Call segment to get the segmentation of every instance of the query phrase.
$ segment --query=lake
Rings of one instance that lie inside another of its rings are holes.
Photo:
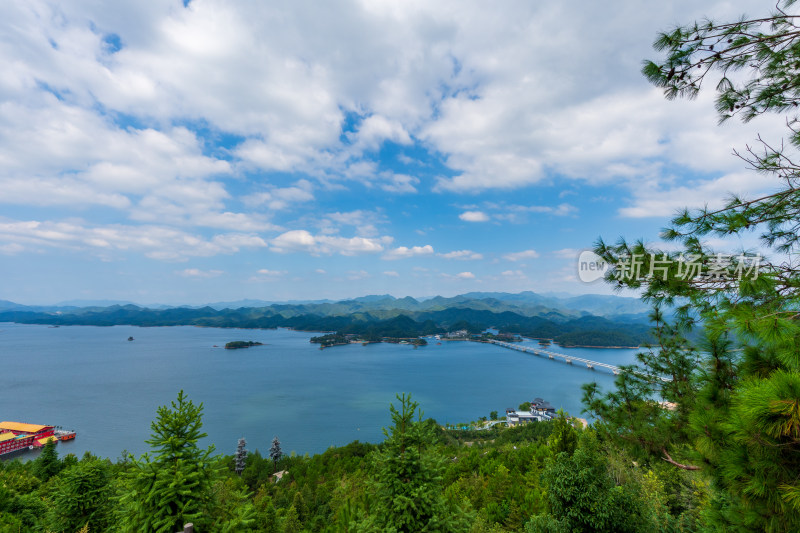
[[[59,444],[59,454],[87,452],[116,459],[124,449],[137,455],[148,450],[145,443],[158,406],[170,403],[182,388],[194,403],[204,403],[204,430],[209,434],[203,445],[214,444],[219,452],[233,454],[239,437],[246,437],[249,450],[268,451],[272,438],[278,435],[285,453],[320,453],[332,445],[343,445],[354,440],[377,442],[383,439],[381,428],[390,425],[389,405],[397,393],[410,392],[426,414],[443,424],[473,420],[538,397],[581,417],[581,384],[596,380],[605,390],[613,385],[612,373],[554,361],[487,344],[458,341],[433,342],[424,347],[390,344],[351,345],[321,349],[308,341],[314,333],[285,330],[250,330],[186,327],[135,327],[47,326],[0,323],[0,420],[57,425],[79,432],[75,441]],[[555,351],[617,365],[633,363],[636,349],[566,349],[554,347]],[[250,339],[265,345],[237,350],[224,350],[225,342]]]

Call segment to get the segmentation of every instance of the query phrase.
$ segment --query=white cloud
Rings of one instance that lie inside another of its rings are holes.
[[[348,271],[347,275],[347,279],[351,281],[358,281],[372,277],[367,271],[363,270],[356,271],[352,270],[353,271]]]
[[[489,220],[489,216],[481,211],[467,211],[459,215],[459,219],[470,222],[485,222]]]
[[[369,150],[376,150],[387,140],[403,145],[410,145],[412,141],[409,134],[401,123],[396,120],[390,120],[383,116],[379,115],[371,115],[363,120],[357,132],[350,136],[355,142],[356,147]]]
[[[30,0],[0,3],[0,59],[4,66],[0,90],[0,203],[13,209],[44,208],[59,210],[36,228],[5,230],[0,248],[6,254],[57,247],[137,253],[172,260],[268,246],[260,233],[271,232],[276,251],[350,255],[384,252],[392,240],[377,230],[382,222],[363,217],[344,238],[335,218],[278,224],[271,215],[305,205],[354,181],[391,193],[414,193],[429,188],[430,174],[420,172],[427,162],[447,167],[434,186],[442,192],[473,192],[489,189],[511,189],[564,180],[624,186],[632,197],[619,199],[622,217],[664,216],[688,202],[712,203],[730,189],[752,192],[765,184],[737,173],[741,166],[729,149],[752,137],[752,125],[715,125],[712,90],[695,101],[667,102],[638,75],[641,57],[652,57],[652,35],[674,21],[701,18],[707,9],[723,19],[764,7],[751,0],[705,6],[686,0],[654,4],[622,0],[609,16],[608,6],[597,2],[553,3],[512,1],[502,9],[482,2],[379,3],[334,1],[311,8],[301,3],[278,4],[255,1],[194,0],[186,9],[177,2],[116,2],[113,11],[91,2]],[[529,205],[505,211],[477,205],[458,216],[466,222],[523,221],[526,212],[570,217],[578,211],[569,203],[551,206]],[[416,167],[403,174],[386,169],[376,155],[388,143],[425,153],[422,162],[398,153],[397,160]],[[771,139],[784,129],[781,117],[754,122]],[[103,40],[110,33],[117,33],[123,48],[113,51]],[[386,254],[388,258],[421,255],[402,246]],[[709,178],[686,181],[683,170]]]
[[[258,269],[257,274],[264,276],[268,276],[275,277],[284,275],[288,273],[287,271],[274,270],[264,269]]]
[[[716,179],[687,181],[683,180],[681,184],[669,183],[664,186],[656,180],[644,181],[634,192],[631,206],[619,208],[619,214],[625,217],[633,218],[656,217],[670,217],[683,208],[701,208],[705,206],[712,208],[720,208],[733,192],[747,197],[774,189],[775,181],[772,177],[750,172],[739,172],[725,175]]]
[[[403,246],[398,247],[389,251],[383,255],[383,259],[390,260],[402,259],[420,256],[430,255],[434,253],[434,248],[430,245],[426,245],[424,246],[414,246],[410,248]]]
[[[446,259],[465,260],[478,260],[483,259],[483,255],[479,253],[468,250],[459,250],[437,255]]]
[[[397,193],[413,193],[417,192],[416,185],[421,181],[417,178],[412,176],[390,172],[385,172],[380,174],[381,179],[385,181],[381,185],[382,189],[388,192]]]
[[[342,227],[352,227],[357,235],[363,237],[374,237],[379,235],[378,227],[387,223],[388,219],[383,213],[378,210],[373,211],[365,210],[355,210],[347,212],[336,212],[325,214],[317,223],[322,233],[327,234],[336,234],[340,232]]]
[[[399,277],[399,273],[395,271],[384,271],[383,274],[390,277]]]
[[[254,276],[250,277],[248,281],[251,282],[273,282],[277,281],[285,276],[289,271],[281,270],[259,269]]]
[[[466,271],[458,274],[455,277],[459,279],[468,280],[475,279],[475,275],[470,272]]]
[[[219,270],[202,270],[195,268],[188,268],[183,270],[174,272],[178,275],[182,277],[193,278],[211,278],[216,277],[224,273],[223,271]]]
[[[509,261],[514,261],[514,262],[527,259],[534,259],[539,257],[539,253],[532,249],[523,251],[510,253],[503,255],[503,258]]]
[[[22,252],[26,250],[21,244],[17,243],[10,243],[8,244],[4,244],[0,245],[0,254],[9,255],[14,255]]]
[[[550,253],[554,256],[561,259],[568,259],[577,260],[582,250],[570,248],[563,248],[565,249],[556,250]]]
[[[168,261],[180,261],[192,257],[206,257],[237,252],[245,248],[264,248],[268,244],[257,235],[241,233],[222,233],[209,238],[168,227],[149,225],[138,226],[122,225],[92,226],[80,221],[0,221],[0,243],[15,245],[15,249],[22,246],[25,251],[38,251],[50,249],[58,249],[76,251],[88,251],[104,257],[120,257],[129,252],[141,253],[153,259]]]
[[[391,242],[391,237],[370,238],[358,237],[347,238],[338,236],[322,235],[315,236],[305,230],[290,230],[272,239],[270,243],[273,250],[280,253],[297,252],[305,252],[314,255],[328,255],[337,253],[346,256],[382,252],[385,245]]]
[[[314,196],[312,192],[313,186],[308,180],[303,179],[296,182],[293,186],[287,187],[273,187],[268,190],[252,194],[243,198],[244,204],[250,207],[254,207],[265,206],[271,210],[277,211],[287,209],[296,205],[314,200]]]

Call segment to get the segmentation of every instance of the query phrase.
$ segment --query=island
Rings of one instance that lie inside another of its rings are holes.
[[[225,349],[237,349],[248,348],[254,346],[259,346],[263,345],[263,343],[251,341],[232,341],[225,344]]]
[[[419,337],[384,337],[366,334],[365,335],[349,334],[344,334],[338,332],[310,338],[309,342],[319,344],[321,349],[334,346],[354,344],[361,344],[363,345],[382,342],[400,344],[407,344],[414,345],[414,347],[427,345],[427,341],[423,338]]]

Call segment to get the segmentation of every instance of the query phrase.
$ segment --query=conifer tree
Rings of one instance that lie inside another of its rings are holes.
[[[185,523],[203,524],[203,513],[209,504],[211,488],[217,471],[212,464],[213,445],[201,450],[197,442],[208,434],[201,432],[203,403],[196,406],[181,390],[176,401],[171,402],[171,406],[158,407],[156,420],[151,423],[151,437],[147,442],[154,453],[153,457],[146,453],[139,459],[131,458],[130,485],[121,499],[123,531],[145,531],[173,533]]]
[[[59,458],[56,448],[56,441],[51,439],[44,446],[40,454],[36,459],[34,465],[34,473],[41,481],[46,481],[60,472],[63,466],[62,462]]]
[[[109,470],[109,464],[104,461],[94,459],[87,461],[82,461],[64,471],[61,475],[53,500],[51,527],[53,531],[71,533],[85,526],[94,531],[103,531],[108,529],[110,514],[109,497],[111,492],[110,485],[111,476]]]
[[[235,472],[239,475],[241,475],[245,468],[246,464],[246,460],[248,451],[245,449],[246,443],[245,438],[240,438],[238,442],[235,457]]]
[[[280,442],[277,436],[275,436],[272,441],[272,444],[269,453],[270,457],[273,461],[275,468],[277,468],[277,464],[283,455],[280,444]]]
[[[617,379],[617,390],[603,395],[593,386],[587,387],[585,400],[591,413],[601,420],[607,436],[626,442],[631,448],[684,469],[698,469],[712,480],[715,491],[704,517],[717,528],[777,531],[800,530],[800,271],[796,258],[800,242],[800,165],[795,160],[800,141],[800,123],[794,114],[800,103],[800,18],[792,11],[794,0],[783,0],[769,17],[723,23],[708,20],[660,34],[654,47],[667,53],[663,62],[646,62],[643,71],[650,81],[663,88],[667,98],[696,96],[706,82],[717,76],[717,108],[721,122],[737,116],[746,121],[768,112],[786,113],[789,143],[758,139],[758,147],[735,152],[751,170],[775,177],[776,191],[758,198],[731,197],[722,208],[680,212],[661,236],[679,245],[679,251],[622,240],[611,246],[600,240],[594,250],[612,266],[605,279],[616,286],[642,290],[643,298],[655,306],[657,346],[640,358],[639,374],[624,373]],[[753,251],[711,248],[702,240],[709,236],[724,237],[741,235],[758,230],[767,258]],[[686,340],[691,331],[700,328],[704,339],[695,346]],[[661,309],[674,306],[674,320],[666,326]]]
[[[427,451],[433,440],[430,425],[423,422],[421,412],[415,421],[415,416],[418,412],[418,403],[411,400],[411,395],[396,395],[401,407],[398,411],[392,404],[390,410],[394,425],[390,430],[384,429],[385,440],[382,447],[372,458],[373,472],[371,486],[374,496],[371,500],[368,515],[360,525],[362,530],[369,531],[413,532],[432,532],[465,531],[469,529],[464,513],[459,508],[449,508],[442,492],[442,479],[443,467],[438,456]]]
[[[542,476],[547,488],[547,496],[551,514],[535,516],[526,526],[526,532],[561,532],[584,531],[618,533],[648,531],[651,525],[646,523],[643,514],[644,508],[641,500],[632,490],[631,486],[618,486],[611,477],[607,459],[600,453],[592,437],[584,435],[580,446],[571,455],[562,451],[549,461]]]

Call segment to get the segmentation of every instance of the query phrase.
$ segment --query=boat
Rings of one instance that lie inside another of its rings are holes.
[[[59,429],[54,431],[54,434],[59,441],[67,441],[74,440],[76,436],[76,431]]]
[[[59,429],[51,425],[43,425],[8,421],[0,422],[0,456],[21,450],[41,448],[49,442],[56,442],[69,440],[73,440],[76,435],[75,431]]]

